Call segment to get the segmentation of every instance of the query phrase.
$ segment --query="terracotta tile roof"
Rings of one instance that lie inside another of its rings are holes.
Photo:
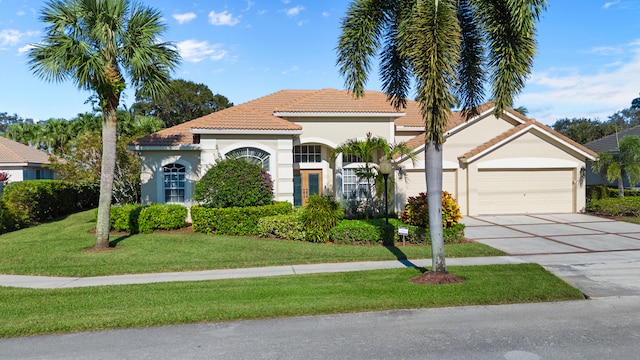
[[[364,97],[356,100],[346,91],[331,89],[323,89],[321,90],[282,90],[272,94],[186,122],[133,141],[130,145],[147,146],[175,146],[195,143],[191,129],[226,130],[302,130],[301,126],[279,117],[274,116],[274,112],[341,112],[364,113],[399,113],[386,100],[386,95],[378,92],[367,91]]]
[[[43,151],[27,146],[4,137],[0,136],[0,164],[19,163],[19,164],[26,163],[49,164],[49,154]]]
[[[365,94],[362,98],[356,99],[348,91],[332,89],[325,89],[312,92],[295,100],[279,106],[274,109],[275,113],[282,112],[294,113],[299,112],[345,113],[394,113],[404,112],[401,110],[397,110],[386,101],[381,101],[380,95],[384,94],[368,91]]]

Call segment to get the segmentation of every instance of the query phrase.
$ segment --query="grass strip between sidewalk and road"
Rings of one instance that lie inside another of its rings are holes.
[[[24,289],[0,287],[0,337],[12,337],[97,330],[239,320],[401,309],[559,301],[583,299],[582,294],[536,264],[518,264],[456,267],[452,266],[448,270],[467,281],[461,284],[437,285],[422,285],[411,283],[407,279],[420,275],[419,269],[413,268],[324,274],[294,275],[277,277],[210,281],[45,290]]]

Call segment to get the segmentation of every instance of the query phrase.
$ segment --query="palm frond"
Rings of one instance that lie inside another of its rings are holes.
[[[478,115],[477,106],[481,104],[484,98],[484,94],[485,72],[484,68],[485,60],[485,46],[484,33],[479,23],[474,18],[474,13],[471,0],[460,0],[458,7],[458,19],[461,31],[461,56],[458,70],[460,85],[457,91],[457,96],[462,108],[462,113],[467,119],[474,116]]]

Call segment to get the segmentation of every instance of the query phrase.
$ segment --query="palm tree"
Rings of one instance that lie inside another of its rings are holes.
[[[601,175],[601,177],[611,183],[617,180],[618,184],[618,192],[620,197],[624,197],[624,187],[623,180],[626,176],[632,187],[640,181],[640,137],[636,135],[629,135],[622,138],[618,141],[618,151],[606,152],[599,154],[599,159],[592,164],[592,171]]]
[[[102,134],[103,152],[101,170],[100,196],[96,229],[96,248],[107,248],[109,244],[109,217],[112,195],[116,154],[116,110],[120,102],[120,96],[126,85],[125,77],[130,79],[134,87],[154,96],[166,91],[170,73],[179,62],[180,58],[173,44],[159,41],[159,37],[166,29],[161,13],[156,10],[128,0],[50,0],[41,12],[41,19],[47,26],[43,39],[29,51],[29,64],[35,75],[47,81],[57,82],[71,79],[80,89],[92,91],[98,99],[102,114]]]
[[[442,148],[444,141],[444,133],[452,108],[459,105],[467,118],[477,114],[477,107],[483,100],[484,80],[487,74],[492,85],[492,94],[496,116],[513,103],[512,99],[523,87],[531,68],[536,46],[534,38],[536,21],[546,6],[546,0],[507,1],[503,0],[353,0],[342,23],[342,30],[337,49],[339,71],[345,78],[346,87],[357,97],[362,97],[373,57],[380,51],[380,74],[384,90],[391,104],[398,108],[404,107],[409,90],[414,83],[425,124],[425,166],[433,257],[432,272],[446,274],[441,216],[442,172]]]

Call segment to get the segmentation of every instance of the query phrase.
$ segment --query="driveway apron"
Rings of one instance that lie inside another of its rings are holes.
[[[534,262],[540,264],[557,276],[583,291],[589,297],[640,295],[640,225],[582,214],[529,214],[527,215],[494,215],[467,217],[462,221],[466,224],[465,234],[467,238],[488,245],[526,262]]]

